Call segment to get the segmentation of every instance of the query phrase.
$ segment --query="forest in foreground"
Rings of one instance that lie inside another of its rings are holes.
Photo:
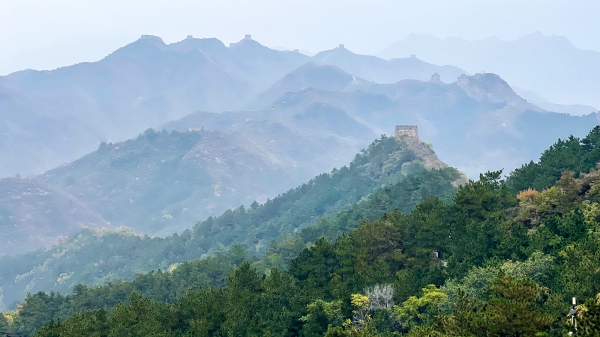
[[[15,312],[5,312],[0,318],[0,330],[16,335],[55,336],[456,336],[563,336],[572,330],[575,336],[598,336],[600,332],[600,175],[600,127],[595,127],[585,138],[560,140],[544,152],[538,163],[530,162],[503,178],[501,171],[484,173],[479,179],[459,187],[452,198],[427,197],[406,214],[393,210],[374,220],[365,220],[356,228],[333,238],[320,237],[287,259],[274,245],[261,257],[250,257],[241,245],[213,258],[174,265],[168,270],[149,273],[129,282],[119,282],[99,287],[76,286],[70,295],[40,292],[28,295]],[[219,264],[226,259],[234,266],[222,285],[198,285],[198,279],[206,270],[201,264]],[[575,314],[577,330],[568,323],[572,297],[578,298]],[[276,259],[277,268],[263,268]]]

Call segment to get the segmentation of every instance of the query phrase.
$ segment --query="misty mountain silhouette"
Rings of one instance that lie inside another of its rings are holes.
[[[499,74],[511,84],[525,90],[530,90],[550,99],[552,103],[569,104],[581,104],[600,107],[600,99],[597,94],[600,89],[600,52],[578,49],[564,36],[546,36],[538,31],[513,41],[504,41],[497,38],[490,38],[482,40],[468,41],[461,38],[452,38],[440,39],[429,35],[413,34],[385,49],[380,56],[387,59],[407,56],[413,54],[429,62],[455,65],[473,73],[483,71]]]
[[[0,144],[0,177],[35,174],[76,159],[94,150],[101,141],[114,142],[134,137],[146,129],[184,116],[195,111],[241,110],[253,102],[260,102],[256,97],[290,72],[311,61],[310,57],[294,51],[277,51],[266,47],[248,37],[227,47],[217,39],[198,39],[190,37],[176,43],[165,44],[160,37],[145,35],[139,39],[117,50],[98,62],[83,63],[50,71],[26,70],[0,77],[0,110],[4,112],[3,124],[7,141]],[[446,67],[439,67],[416,60],[390,62],[373,57],[354,54],[344,49],[318,55],[314,59],[315,63],[336,65],[343,70],[366,75],[370,79],[395,82],[407,78],[424,78],[436,71],[444,74]],[[27,153],[27,157],[15,156],[13,153]],[[451,72],[463,73],[455,67]],[[265,108],[254,104],[253,108]]]

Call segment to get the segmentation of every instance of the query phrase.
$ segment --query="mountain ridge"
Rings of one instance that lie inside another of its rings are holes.
[[[600,81],[594,75],[600,72],[600,52],[578,49],[565,36],[546,36],[539,31],[512,41],[506,41],[495,38],[471,41],[458,38],[440,39],[430,35],[412,34],[390,46],[378,56],[385,58],[405,57],[413,53],[424,59],[437,64],[452,64],[472,72],[479,72],[483,70],[499,74],[510,83],[515,86],[538,93],[544,97],[551,97],[554,104],[580,104],[599,107],[600,102],[594,93],[600,88]]]
[[[16,174],[27,175],[39,173],[66,162],[72,161],[92,151],[102,142],[117,142],[133,137],[147,129],[181,118],[195,111],[226,111],[239,110],[256,100],[257,96],[289,73],[314,59],[295,51],[276,51],[262,45],[249,36],[227,47],[217,39],[198,39],[191,37],[168,45],[159,37],[146,35],[118,49],[99,61],[82,63],[49,71],[26,70],[0,77],[1,94],[0,109],[6,112],[5,126],[13,142],[12,147],[3,149],[0,142],[0,153],[9,153],[11,149],[30,154],[25,161],[18,161],[7,155],[0,155],[0,178]],[[411,69],[412,63],[391,63],[371,57],[350,53],[351,59],[338,58],[336,62],[341,62],[349,70],[363,69],[367,75],[373,75],[395,81],[409,77],[424,77],[443,68],[415,61],[424,68]],[[49,125],[43,133],[35,125]],[[23,119],[18,117],[26,112],[31,118]],[[369,60],[370,64],[358,65],[361,60]],[[260,110],[266,106],[253,106]],[[452,69],[456,73],[463,71]]]

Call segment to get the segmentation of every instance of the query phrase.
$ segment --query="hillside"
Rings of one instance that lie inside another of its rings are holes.
[[[342,91],[369,85],[369,82],[348,73],[335,66],[325,65],[318,65],[314,62],[310,62],[299,68],[291,72],[278,81],[270,88],[259,95],[249,106],[251,108],[260,109],[268,106],[289,92],[297,92],[309,88],[313,88],[332,91]]]
[[[0,230],[3,234],[0,238],[0,256],[6,254],[22,254],[39,247],[50,247],[60,239],[72,233],[77,232],[84,228],[110,227],[110,223],[69,194],[53,188],[45,183],[28,179],[7,178],[0,180]]]
[[[218,214],[229,208],[244,204],[248,205],[256,200],[263,201],[306,179],[307,174],[296,168],[296,159],[279,152],[272,152],[268,147],[261,147],[257,141],[235,131],[156,132],[150,129],[136,139],[114,144],[102,144],[98,150],[74,162],[52,170],[39,177],[52,186],[65,191],[115,225],[125,225],[150,235],[168,235],[186,228],[199,219]],[[282,130],[285,135],[293,137],[287,130]]]
[[[597,237],[600,172],[588,164],[600,160],[600,127],[596,127],[583,139],[573,139],[567,147],[562,140],[546,150],[540,161],[509,175],[508,181],[501,180],[501,172],[489,172],[461,187],[448,204],[433,196],[420,202],[407,214],[390,212],[373,221],[365,221],[356,229],[331,241],[322,237],[292,256],[289,263],[264,274],[252,267],[261,261],[240,262],[246,255],[238,246],[221,257],[177,265],[168,272],[149,273],[133,281],[98,287],[77,286],[71,295],[40,293],[28,296],[19,313],[10,313],[6,329],[29,334],[44,324],[38,336],[68,336],[105,331],[121,335],[143,330],[146,334],[164,332],[177,336],[183,333],[249,335],[375,336],[469,336],[501,334],[563,336],[574,327],[564,322],[574,296],[577,300],[576,315],[579,328],[575,335],[583,336],[600,331],[597,319],[600,311],[598,276],[600,245]],[[559,178],[539,191],[522,181],[527,189],[514,194],[510,180],[526,171],[540,170],[537,176],[548,183],[563,166],[590,170],[577,172],[564,170]],[[202,286],[198,280],[217,275],[223,280],[219,263],[239,266],[231,271],[222,287]],[[283,257],[272,254],[265,261]]]
[[[459,38],[451,38],[441,39],[427,35],[411,34],[404,39],[387,48],[380,56],[386,59],[404,57],[414,54],[426,61],[438,64],[451,64],[462,68],[472,73],[484,71],[496,73],[513,85],[523,89],[533,91],[557,104],[579,104],[600,107],[600,100],[596,94],[600,88],[600,79],[596,76],[600,71],[600,52],[578,49],[564,36],[546,36],[538,31],[513,41],[504,41],[494,37],[482,40],[470,41]]]
[[[4,292],[4,306],[9,305],[29,291],[48,290],[66,291],[78,283],[101,284],[118,279],[130,279],[141,273],[160,268],[166,270],[174,263],[220,253],[237,244],[247,249],[250,254],[264,254],[273,240],[280,241],[315,223],[324,216],[332,216],[364,199],[384,186],[393,185],[396,191],[387,193],[404,196],[390,203],[378,203],[379,207],[371,211],[376,217],[397,208],[407,211],[417,202],[429,194],[446,196],[454,189],[452,182],[459,179],[460,175],[456,170],[448,168],[428,174],[422,173],[425,168],[424,158],[416,156],[407,143],[393,138],[381,138],[356,156],[350,164],[327,174],[323,174],[262,204],[254,203],[247,208],[241,207],[226,211],[221,215],[199,222],[192,228],[164,239],[120,233],[87,230],[73,235],[67,240],[52,248],[28,253],[24,255],[0,257],[0,278],[5,281],[0,285]],[[338,227],[337,231],[346,231],[353,227],[349,224]],[[430,154],[427,159],[435,158],[435,154]]]
[[[227,209],[250,204],[254,201],[262,202],[319,174],[348,163],[357,152],[378,135],[340,109],[312,103],[269,110],[249,116],[245,113],[197,113],[186,118],[185,126],[171,133],[149,130],[135,139],[110,145],[104,144],[97,150],[74,162],[49,171],[36,178],[68,193],[115,225],[125,225],[148,234],[165,236],[189,227],[193,223],[221,213]],[[173,129],[184,121],[165,125],[169,132]]]

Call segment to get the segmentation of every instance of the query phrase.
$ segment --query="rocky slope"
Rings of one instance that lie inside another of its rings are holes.
[[[111,224],[79,200],[59,189],[54,188],[42,182],[28,179],[8,178],[0,180],[0,230],[2,234],[0,238],[0,256],[6,254],[22,254],[32,249],[51,246],[61,239],[84,228],[93,228],[110,227]]]

